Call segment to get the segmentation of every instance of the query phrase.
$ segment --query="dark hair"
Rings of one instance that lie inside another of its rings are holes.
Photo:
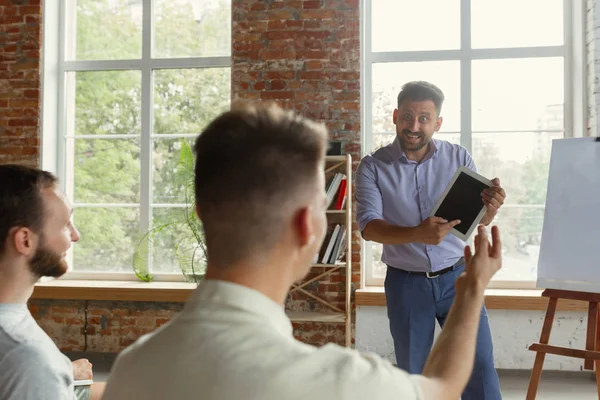
[[[424,81],[412,81],[403,85],[397,99],[397,107],[400,108],[402,103],[406,100],[419,101],[431,100],[435,105],[438,117],[441,113],[442,105],[445,99],[443,92],[438,87],[431,83]]]
[[[15,227],[26,227],[37,233],[42,231],[45,215],[45,210],[41,190],[55,185],[58,179],[49,172],[30,167],[12,164],[0,165],[0,256],[4,251],[9,231]]]
[[[220,115],[199,135],[194,147],[196,156],[195,173],[195,196],[205,235],[208,257],[214,265],[225,267],[254,253],[271,249],[280,238],[285,226],[284,220],[289,217],[290,207],[300,199],[313,195],[318,172],[322,167],[327,146],[327,131],[325,127],[274,105],[242,105]]]

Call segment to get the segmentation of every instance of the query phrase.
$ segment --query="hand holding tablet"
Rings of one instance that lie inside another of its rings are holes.
[[[491,181],[475,172],[467,167],[461,166],[456,172],[436,205],[431,212],[430,217],[437,217],[447,221],[459,220],[461,223],[453,224],[448,224],[448,232],[451,233],[466,242],[472,233],[480,222],[487,210],[486,203],[495,209],[499,208],[502,203],[497,198],[503,199],[504,195],[504,191],[499,187],[499,181],[496,185]],[[502,190],[502,195],[495,196],[495,191]],[[491,193],[482,195],[482,192],[487,189]]]

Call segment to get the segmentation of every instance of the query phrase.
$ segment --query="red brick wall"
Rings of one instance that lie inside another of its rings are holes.
[[[247,0],[233,0],[232,89],[232,99],[274,101],[305,116],[325,123],[329,130],[331,139],[342,141],[344,152],[351,154],[356,165],[360,156],[360,25],[358,0],[285,0],[281,1]],[[315,343],[333,341],[343,344],[344,325],[307,323],[294,325],[300,338]],[[311,284],[309,289],[344,309],[344,286],[345,276],[343,272],[334,275],[318,284]],[[289,309],[299,310],[326,309],[319,303],[297,291],[291,295],[287,303]],[[355,225],[352,253],[355,286],[360,278],[360,245],[359,234]],[[307,278],[315,276],[322,271],[316,271]]]
[[[85,352],[117,353],[134,342],[139,337],[154,330],[167,322],[177,314],[183,307],[183,303],[160,303],[138,302],[54,300],[32,300],[29,305],[30,311],[39,324],[55,342],[62,351]],[[298,339],[308,343],[318,345],[330,342],[344,343],[344,331],[340,328],[341,324],[294,324],[294,334]]]
[[[62,351],[71,351],[108,352],[117,353],[132,343],[142,335],[153,331],[168,321],[182,309],[183,303],[154,303],[132,302],[102,301],[32,300],[29,306],[31,312],[40,325],[55,341]]]
[[[0,0],[0,163],[15,162],[37,166],[39,158],[40,98],[40,60],[41,30],[41,9],[40,0],[15,1],[5,0]]]
[[[232,95],[234,99],[275,101],[308,117],[324,122],[330,130],[331,138],[343,142],[345,152],[352,154],[356,166],[360,155],[359,18],[358,0],[284,0],[233,0]],[[73,351],[117,352],[145,333],[152,331],[176,314],[181,308],[181,304],[163,303],[100,302],[35,300],[30,303],[31,310],[42,327],[54,338],[61,349]],[[17,45],[0,51],[0,88],[9,85],[10,98],[3,104],[5,89],[0,90],[0,162],[16,161],[34,164],[38,161],[39,103],[39,54],[34,64],[29,57],[39,53],[39,4],[34,18],[11,19],[6,22],[7,9],[20,17],[23,10],[31,11],[28,6],[0,6],[0,32],[15,31],[13,42]],[[344,326],[340,324],[294,323],[294,334],[299,339],[312,344],[331,342],[344,343]],[[327,281],[309,285],[309,289],[343,307],[345,274],[336,273]],[[294,293],[287,301],[288,308],[298,310],[318,309],[321,304],[299,293]],[[354,226],[353,259],[353,282],[358,283],[360,267],[359,235]],[[87,334],[83,333],[87,309]],[[27,125],[33,118],[36,125]],[[33,42],[35,50],[28,50]],[[32,29],[37,34],[33,41]]]

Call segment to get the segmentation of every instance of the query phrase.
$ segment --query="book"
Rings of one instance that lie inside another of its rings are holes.
[[[339,190],[335,205],[335,210],[342,210],[345,203],[345,200],[347,192],[347,179],[343,178],[341,181]]]
[[[74,380],[74,386],[89,386],[93,384],[93,380]]]
[[[331,236],[325,252],[322,258],[322,262],[323,264],[327,264],[333,250],[338,233],[340,230],[340,226],[341,225],[337,224],[336,225]]]

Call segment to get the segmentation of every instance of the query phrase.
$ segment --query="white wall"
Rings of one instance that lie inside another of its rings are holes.
[[[529,345],[539,340],[545,312],[538,311],[489,310],[489,316],[494,346],[496,367],[504,369],[532,369],[535,353],[527,350]],[[588,95],[589,115],[588,128],[591,136],[600,136],[600,130],[595,118],[600,114],[600,46],[595,46],[600,37],[600,0],[587,0],[587,32],[586,36],[588,60]],[[395,358],[392,341],[389,331],[388,321],[385,307],[359,306],[356,313],[356,348],[363,351],[372,351],[395,362]],[[558,312],[555,318],[550,343],[556,345],[584,349],[587,324],[587,314],[582,312]],[[583,366],[583,361],[571,358],[547,355],[543,369],[579,371]]]
[[[539,341],[545,311],[489,310],[489,317],[493,340],[496,368],[509,369],[532,369],[535,353],[528,350],[529,345]],[[374,352],[395,362],[395,357],[392,340],[389,330],[386,307],[360,306],[357,308],[356,335],[356,346],[357,350]],[[587,324],[587,317],[585,312],[557,312],[549,342],[554,345],[584,349]],[[561,370],[578,371],[582,369],[584,363],[577,359],[547,355],[544,368],[548,370]]]

